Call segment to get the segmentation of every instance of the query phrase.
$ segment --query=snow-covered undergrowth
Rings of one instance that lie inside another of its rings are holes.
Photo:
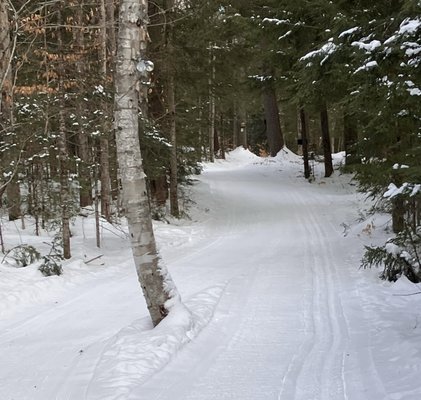
[[[158,327],[152,328],[136,277],[124,223],[118,226],[102,223],[102,247],[95,248],[95,227],[93,218],[77,217],[72,227],[72,259],[63,264],[63,276],[43,277],[35,264],[18,269],[8,257],[0,266],[0,399],[31,400],[117,400],[146,399],[201,400],[222,399],[265,400],[269,398],[299,400],[415,400],[421,398],[421,388],[418,382],[421,371],[421,336],[420,287],[403,278],[394,284],[378,280],[379,269],[363,270],[359,268],[364,246],[384,243],[390,233],[388,215],[366,215],[370,205],[362,195],[357,193],[351,176],[337,172],[330,178],[323,178],[322,165],[313,162],[314,178],[312,184],[303,179],[301,158],[285,148],[274,158],[261,158],[239,147],[226,155],[228,159],[205,165],[203,175],[194,178],[189,219],[155,223],[154,227],[162,256],[181,294],[185,307],[176,307]],[[6,248],[25,243],[35,246],[43,256],[48,253],[52,237],[46,232],[36,238],[30,220],[26,220],[26,229],[2,220]],[[334,156],[335,165],[341,165],[343,154]]]

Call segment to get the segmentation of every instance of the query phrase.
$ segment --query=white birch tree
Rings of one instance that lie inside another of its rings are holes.
[[[148,38],[147,28],[148,12],[148,0],[122,0],[120,4],[120,15],[117,45],[115,85],[115,109],[114,114],[115,120],[117,155],[119,164],[125,213],[128,222],[134,259],[139,281],[143,291],[151,318],[155,326],[168,314],[172,305],[179,300],[177,291],[159,257],[154,236],[146,185],[145,175],[143,169],[139,143],[139,110],[146,107],[139,107],[140,103],[146,99],[139,94],[144,91],[146,68],[150,64],[146,58],[146,50]]]

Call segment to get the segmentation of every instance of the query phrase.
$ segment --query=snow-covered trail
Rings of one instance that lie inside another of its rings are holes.
[[[164,400],[237,399],[335,400],[348,399],[386,399],[387,395],[374,367],[368,342],[369,330],[364,320],[364,309],[354,294],[351,309],[344,308],[343,299],[348,299],[357,291],[356,282],[352,277],[356,260],[345,256],[348,252],[343,239],[341,224],[351,205],[352,197],[343,196],[319,185],[304,185],[297,179],[294,164],[276,165],[267,164],[257,168],[253,166],[230,171],[213,169],[203,175],[202,180],[210,185],[213,194],[223,206],[220,210],[219,222],[227,225],[219,230],[221,239],[191,262],[190,270],[201,270],[201,279],[210,280],[231,279],[221,299],[212,321],[203,333],[183,350],[172,363],[145,384],[132,391],[130,399]],[[359,315],[358,326],[350,326],[354,315]],[[183,274],[181,272],[178,281],[184,284]]]
[[[373,274],[358,270],[363,243],[358,230],[344,238],[343,223],[355,223],[359,201],[343,177],[337,175],[327,180],[319,178],[311,185],[302,178],[299,158],[288,152],[274,159],[261,159],[248,152],[237,150],[229,155],[229,161],[206,167],[193,191],[198,208],[202,209],[200,222],[178,226],[158,225],[157,234],[164,258],[183,298],[188,302],[209,289],[220,296],[209,323],[194,340],[183,347],[163,369],[166,361],[153,364],[167,346],[160,337],[154,337],[139,288],[126,242],[113,236],[104,239],[105,266],[73,268],[59,278],[51,278],[45,287],[28,288],[30,300],[39,290],[52,291],[32,304],[25,300],[0,322],[0,400],[239,400],[415,400],[421,398],[421,390],[415,379],[420,373],[420,356],[412,345],[419,342],[418,315],[405,312],[411,308],[416,309],[416,299],[405,297],[393,308],[387,287],[383,295]],[[114,347],[129,334],[149,351],[148,336],[157,345],[155,354],[146,354],[142,365],[142,353],[133,347]],[[130,363],[111,364],[120,350],[130,352]],[[112,382],[105,382],[110,364],[117,375]],[[86,239],[76,235],[73,241],[86,245]],[[96,270],[86,277],[74,274]],[[393,344],[391,351],[384,348],[384,342]],[[23,275],[24,270],[9,270]]]

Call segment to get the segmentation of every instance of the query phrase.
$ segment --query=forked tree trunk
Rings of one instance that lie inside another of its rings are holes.
[[[176,299],[178,295],[165,267],[161,264],[157,250],[153,231],[145,175],[143,169],[139,143],[139,119],[138,110],[141,97],[139,92],[143,90],[143,80],[136,68],[142,69],[142,62],[144,62],[148,37],[147,33],[148,5],[147,0],[121,0],[120,5],[120,13],[116,65],[115,88],[115,120],[117,152],[123,195],[124,207],[128,222],[134,259],[139,281],[142,288],[153,323],[157,325],[169,312],[170,304],[169,300]]]
[[[325,177],[330,177],[333,172],[333,167],[331,151],[331,146],[329,128],[328,113],[326,103],[322,107],[320,115],[322,138],[323,149],[324,155]]]

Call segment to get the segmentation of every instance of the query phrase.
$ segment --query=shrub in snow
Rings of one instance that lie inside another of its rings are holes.
[[[31,264],[40,259],[41,255],[34,247],[30,245],[23,244],[14,248],[9,252],[9,256],[16,262],[19,267],[25,267]]]
[[[408,226],[404,231],[400,233],[394,238],[388,240],[384,246],[374,247],[366,246],[366,251],[362,260],[362,268],[368,268],[382,266],[384,267],[383,271],[380,276],[383,279],[390,281],[396,281],[401,275],[405,275],[409,280],[415,283],[421,282],[421,263],[420,259],[421,249],[421,229],[414,231]]]
[[[43,256],[43,261],[39,268],[39,269],[44,276],[60,275],[64,272],[63,271],[61,264],[57,257],[51,256]]]

